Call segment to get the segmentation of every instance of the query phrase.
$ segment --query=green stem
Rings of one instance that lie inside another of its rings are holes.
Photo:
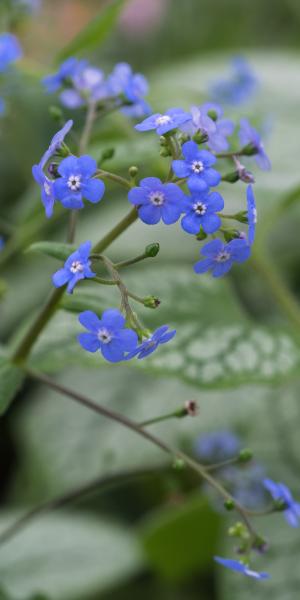
[[[65,291],[64,287],[52,291],[48,300],[44,306],[43,306],[29,329],[17,347],[12,357],[12,361],[19,363],[23,362],[30,352],[36,340],[55,312]],[[136,220],[138,215],[135,207],[105,236],[96,244],[92,251],[95,253],[100,253],[104,250],[124,231]]]
[[[114,267],[118,270],[131,265],[135,264],[148,258],[148,255],[145,253],[142,254],[134,258],[123,261],[118,263],[114,263]]]
[[[275,267],[272,261],[271,261],[260,253],[259,255],[254,252],[251,259],[251,263],[254,268],[261,276],[272,292],[280,308],[292,325],[300,332],[300,308],[295,298],[288,288]]]
[[[185,407],[181,407],[181,408],[175,411],[146,420],[140,423],[139,424],[140,427],[144,427],[174,418],[182,418],[188,415],[187,411],[186,411]]]
[[[187,465],[196,472],[226,500],[232,500],[237,511],[243,520],[249,532],[253,538],[257,537],[256,533],[248,519],[247,512],[216,479],[207,472],[204,466],[197,462],[180,450],[174,449],[159,438],[143,428],[139,424],[125,416],[92,400],[85,396],[62,385],[57,383],[45,375],[30,369],[26,369],[27,374],[34,379],[46,385],[60,394],[68,397],[83,406],[129,429],[158,447],[174,459],[181,459]]]
[[[112,181],[124,187],[128,190],[130,190],[132,186],[130,182],[126,179],[116,174],[106,171],[102,169],[98,169],[100,170],[97,170],[97,176],[100,178],[107,179]]]
[[[161,469],[159,467],[135,469],[98,477],[89,482],[79,486],[62,495],[41,504],[30,510],[14,522],[6,529],[0,533],[0,544],[4,544],[20,532],[34,520],[41,515],[51,511],[59,509],[70,503],[83,498],[95,492],[103,492],[128,482],[135,481],[137,478],[150,476]]]

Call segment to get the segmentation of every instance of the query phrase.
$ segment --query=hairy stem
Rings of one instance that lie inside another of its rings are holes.
[[[26,369],[27,374],[34,379],[46,385],[60,394],[68,397],[83,406],[129,429],[150,442],[175,459],[180,459],[187,465],[197,473],[226,500],[233,500],[235,508],[244,522],[249,532],[253,538],[257,537],[256,533],[248,519],[247,512],[215,478],[206,471],[205,467],[181,451],[173,448],[159,438],[143,428],[138,423],[119,413],[97,403],[85,396],[62,385],[57,383],[45,375],[30,369]]]

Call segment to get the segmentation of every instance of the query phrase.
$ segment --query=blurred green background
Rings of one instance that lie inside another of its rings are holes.
[[[29,507],[100,475],[127,469],[145,469],[147,473],[104,492],[94,494],[58,512],[41,517],[0,550],[0,582],[4,600],[131,600],[139,598],[165,600],[245,600],[271,592],[276,600],[296,600],[299,596],[299,534],[286,528],[280,515],[258,521],[258,528],[272,541],[270,554],[253,565],[272,573],[272,582],[259,586],[213,566],[213,553],[232,556],[234,542],[227,543],[225,532],[231,520],[220,517],[207,498],[206,488],[188,470],[176,471],[164,456],[138,437],[98,418],[55,393],[28,381],[0,423],[1,526]],[[287,482],[299,497],[299,423],[298,378],[300,359],[299,332],[280,309],[267,278],[254,262],[238,267],[223,281],[195,278],[191,267],[198,255],[198,245],[176,226],[150,228],[138,222],[109,249],[109,257],[121,260],[139,253],[148,242],[159,241],[162,249],[155,264],[132,268],[125,276],[130,288],[143,295],[157,294],[163,303],[156,313],[141,308],[141,316],[149,326],[168,322],[179,330],[175,343],[139,368],[103,366],[103,362],[83,356],[76,344],[77,323],[73,305],[64,305],[34,349],[32,365],[51,373],[62,382],[139,421],[177,408],[190,399],[196,399],[201,409],[197,418],[173,421],[153,428],[161,437],[192,453],[195,439],[204,432],[227,428],[239,434],[273,478]],[[300,74],[299,46],[300,6],[297,0],[254,0],[250,3],[236,0],[130,0],[107,39],[83,53],[108,73],[116,62],[125,61],[147,76],[150,84],[149,100],[155,111],[176,105],[186,109],[205,100],[210,82],[228,72],[231,55],[241,54],[248,59],[261,83],[259,94],[244,106],[228,111],[228,116],[246,116],[267,132],[266,146],[274,167],[271,173],[255,172],[259,218],[257,253],[266,252],[267,269],[275,265],[294,294],[299,297],[299,158]],[[39,11],[18,21],[9,21],[3,10],[3,27],[10,26],[21,39],[26,55],[4,82],[9,112],[0,124],[0,231],[7,239],[6,249],[0,254],[0,334],[3,345],[17,335],[45,297],[57,261],[24,250],[33,242],[43,239],[64,240],[67,216],[58,211],[53,219],[46,222],[31,172],[57,128],[47,109],[58,101],[44,93],[39,79],[56,67],[59,53],[90,20],[98,17],[108,3],[97,0],[45,0]],[[117,152],[106,168],[126,175],[129,165],[138,164],[141,176],[164,174],[167,167],[160,155],[155,135],[139,135],[122,115],[117,114],[96,125],[90,151],[98,160],[104,150],[115,146]],[[110,184],[100,210],[90,205],[80,215],[78,241],[99,239],[129,209],[126,196]],[[240,210],[244,205],[243,185],[223,187],[227,206]],[[118,304],[116,292],[99,289],[93,301],[101,309]],[[69,113],[78,128],[83,121],[82,111]],[[94,294],[88,285],[81,294]]]

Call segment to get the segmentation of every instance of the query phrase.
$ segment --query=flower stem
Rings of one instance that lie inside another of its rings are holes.
[[[150,419],[144,421],[140,423],[139,424],[140,427],[144,427],[158,423],[164,421],[174,418],[182,418],[188,415],[187,411],[185,407],[180,407],[178,410]]]
[[[162,440],[145,429],[139,424],[125,416],[96,402],[81,394],[53,381],[52,379],[45,375],[30,369],[26,369],[27,374],[34,379],[46,385],[60,394],[68,397],[85,407],[129,429],[158,447],[174,459],[180,459],[187,465],[197,473],[226,500],[233,500],[235,508],[240,515],[246,526],[250,534],[254,538],[258,537],[248,518],[247,512],[216,479],[206,471],[205,467],[181,451],[173,448],[167,444]]]
[[[102,169],[98,169],[100,170],[97,170],[97,176],[101,179],[107,179],[112,181],[124,187],[129,190],[132,188],[131,183],[126,179],[116,174],[106,171]]]
[[[54,289],[51,293],[48,300],[37,315],[31,326],[17,347],[12,357],[12,360],[17,363],[22,363],[27,357],[40,334],[55,312],[66,289],[62,288]],[[96,253],[100,253],[104,250],[124,231],[137,219],[137,212],[135,206],[117,225],[94,246],[92,252]]]

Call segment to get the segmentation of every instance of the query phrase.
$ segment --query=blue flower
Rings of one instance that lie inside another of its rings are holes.
[[[199,107],[195,106],[191,107],[191,120],[183,124],[180,128],[187,133],[192,136],[199,132],[207,137],[207,144],[210,149],[216,152],[226,151],[229,147],[227,137],[233,134],[234,129],[234,125],[232,121],[228,119],[221,119],[223,112],[219,105],[212,103],[207,103]],[[208,114],[210,110],[216,114],[217,120],[213,120]]]
[[[295,501],[289,489],[285,484],[281,483],[276,483],[270,479],[264,479],[263,483],[265,487],[270,493],[272,497],[275,501],[283,501],[286,505],[286,509],[284,510],[284,514],[287,521],[292,527],[296,527],[299,525],[300,511],[300,504]]]
[[[57,91],[71,78],[75,75],[81,62],[77,58],[71,57],[62,63],[57,72],[51,75],[44,77],[42,81],[48,93],[53,93]]]
[[[248,62],[242,57],[235,57],[232,62],[232,73],[230,77],[226,79],[220,79],[211,86],[211,92],[213,100],[225,104],[237,105],[249,100],[250,97],[256,92],[258,85],[258,80]]]
[[[35,180],[41,187],[41,199],[45,209],[45,213],[47,218],[51,217],[53,213],[53,209],[55,201],[55,197],[54,193],[53,184],[54,182],[47,177],[44,173],[42,167],[39,165],[34,165],[32,168],[32,173]]]
[[[254,157],[258,166],[263,170],[271,170],[271,162],[264,149],[264,146],[260,136],[256,129],[252,127],[247,119],[241,119],[240,124],[240,130],[239,134],[240,142],[243,147],[250,145],[257,151]]]
[[[172,130],[178,128],[182,124],[190,119],[190,115],[184,111],[180,108],[174,108],[167,111],[163,114],[159,113],[156,113],[147,118],[141,123],[135,126],[138,131],[142,131],[155,130],[158,135],[162,135]]]
[[[247,206],[248,228],[248,241],[251,246],[254,243],[256,227],[257,220],[257,216],[256,203],[254,194],[253,189],[250,184],[247,188]]]
[[[146,78],[141,74],[132,72],[132,69],[128,63],[118,63],[110,75],[108,76],[106,84],[107,94],[110,96],[119,96],[123,95],[133,105],[122,108],[122,112],[133,117],[139,118],[150,113],[151,109],[144,99],[148,92],[149,87]]]
[[[78,158],[74,156],[70,156],[64,159],[59,165],[58,170],[60,177],[54,181],[54,191],[55,195],[61,202],[65,208],[75,209],[79,209],[83,207],[83,198],[93,203],[99,202],[103,196],[105,189],[104,183],[92,177],[96,173],[97,167],[96,161],[87,154]]]
[[[86,350],[93,353],[99,350],[105,359],[111,362],[118,362],[124,360],[126,357],[125,353],[134,350],[137,345],[138,339],[137,333],[130,329],[124,328],[125,322],[124,316],[117,309],[108,309],[103,312],[101,319],[92,311],[85,311],[79,314],[79,322],[88,329],[89,333],[79,333],[78,340],[81,346]]]
[[[239,572],[246,576],[259,580],[263,579],[267,579],[270,577],[268,573],[264,572],[256,572],[249,568],[249,566],[239,561],[232,559],[228,559],[216,556],[213,558],[216,562],[234,571]]]
[[[156,329],[150,337],[141,343],[134,351],[129,354],[127,358],[129,359],[135,356],[139,359],[143,359],[154,352],[160,344],[166,343],[172,339],[176,335],[176,330],[168,331],[169,327],[165,325]]]
[[[107,94],[103,71],[95,67],[89,65],[87,61],[82,61],[78,64],[77,68],[71,78],[71,82],[74,88],[64,90],[59,97],[64,105],[71,109],[78,108],[86,104],[87,100],[97,101],[106,97]]]
[[[90,270],[91,262],[89,258],[92,245],[90,241],[87,241],[79,246],[77,250],[68,257],[63,268],[59,269],[52,277],[52,281],[55,287],[61,287],[68,283],[67,292],[71,294],[77,282],[83,279],[96,277],[96,273]]]
[[[53,137],[48,148],[42,157],[39,165],[43,168],[51,157],[60,149],[63,143],[64,139],[69,132],[73,125],[73,120],[68,120],[61,130],[59,130]]]
[[[215,170],[210,167],[216,162],[216,158],[211,153],[206,150],[199,150],[197,144],[193,141],[188,141],[182,145],[182,152],[185,160],[174,160],[172,163],[172,167],[175,174],[180,178],[188,178],[188,186],[191,191],[204,192],[208,191],[209,187],[218,185],[221,179],[221,175]]]
[[[198,457],[208,463],[215,463],[222,462],[237,456],[242,447],[240,438],[232,432],[227,430],[219,430],[202,435],[197,438],[195,445],[195,452]]]
[[[0,236],[0,251],[2,251],[5,245],[5,242],[3,236]]]
[[[144,223],[152,225],[158,223],[161,219],[166,225],[175,223],[179,218],[184,208],[185,195],[179,187],[175,184],[169,183],[164,184],[157,178],[151,176],[140,181],[140,186],[134,188],[129,192],[128,197],[129,201],[138,207],[138,213],[140,218]]]
[[[210,242],[203,247],[201,251],[206,258],[198,262],[194,266],[194,271],[198,274],[204,273],[211,270],[213,277],[220,277],[227,273],[235,262],[241,263],[247,260],[250,255],[250,247],[244,239],[235,239],[224,245],[219,238]]]
[[[210,234],[218,230],[222,222],[220,217],[215,213],[224,209],[224,201],[221,195],[215,191],[209,194],[199,194],[195,193],[190,197],[186,197],[184,211],[186,213],[181,222],[182,229],[191,234],[198,234],[202,226],[205,233]]]
[[[18,40],[13,34],[7,32],[0,35],[0,71],[1,73],[5,71],[11,63],[21,58],[22,54],[22,50]]]

